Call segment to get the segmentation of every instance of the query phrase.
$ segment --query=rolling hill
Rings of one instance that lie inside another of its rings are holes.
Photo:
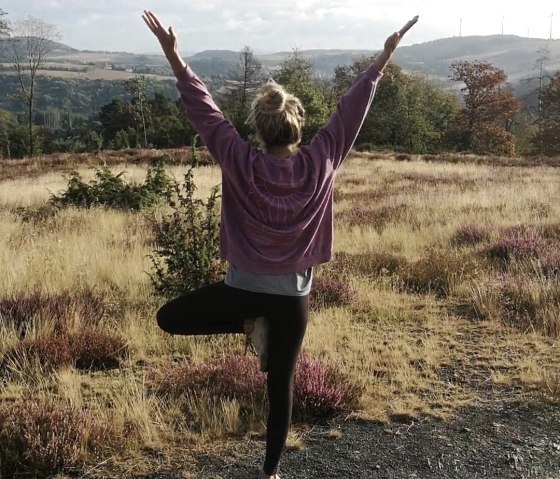
[[[394,55],[394,61],[406,71],[423,75],[445,88],[458,87],[449,81],[450,65],[458,60],[485,60],[502,69],[507,73],[511,86],[519,97],[530,102],[537,84],[535,80],[540,71],[540,59],[545,58],[543,65],[546,74],[560,70],[560,40],[549,40],[534,38],[526,38],[510,35],[451,37],[399,48]],[[162,54],[134,54],[125,52],[81,51],[59,42],[54,44],[43,74],[56,80],[72,81],[86,86],[89,81],[119,81],[140,74],[147,75],[154,79],[171,80],[171,72]],[[219,83],[229,78],[237,69],[239,52],[228,50],[208,50],[189,55],[187,60],[195,71],[202,77],[215,80]],[[336,65],[348,65],[358,58],[375,55],[375,50],[347,50],[325,49],[321,50],[304,50],[300,53],[312,61],[317,75],[324,78],[330,78]],[[268,54],[255,55],[265,69],[272,71],[278,68],[282,62],[292,52],[277,52]],[[11,75],[10,60],[0,42],[0,75]],[[11,109],[7,101],[0,100],[0,108]],[[83,108],[82,113],[90,109]],[[6,78],[6,83],[13,80]]]

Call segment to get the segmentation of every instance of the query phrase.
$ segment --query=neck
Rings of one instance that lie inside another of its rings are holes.
[[[276,158],[284,159],[288,158],[294,154],[297,149],[297,145],[293,145],[277,146],[267,147],[265,146],[263,150],[265,153],[278,157]]]

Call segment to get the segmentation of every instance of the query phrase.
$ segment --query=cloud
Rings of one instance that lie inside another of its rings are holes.
[[[141,51],[157,51],[159,46],[140,18],[143,8],[154,10],[165,25],[173,25],[178,34],[182,48],[189,51],[220,48],[239,49],[248,44],[258,51],[286,50],[296,45],[302,48],[341,48],[376,49],[381,47],[386,36],[397,29],[413,15],[420,14],[421,22],[406,36],[403,45],[458,34],[459,18],[463,17],[463,35],[499,33],[503,15],[505,15],[505,32],[526,35],[529,28],[535,35],[548,36],[550,14],[556,4],[551,0],[533,0],[530,4],[503,0],[492,2],[485,0],[472,0],[468,3],[458,4],[442,0],[243,0],[207,0],[203,2],[186,2],[182,0],[147,0],[141,4],[134,0],[3,0],[2,7],[13,18],[31,15],[57,25],[63,35],[63,41],[76,48],[87,49]]]

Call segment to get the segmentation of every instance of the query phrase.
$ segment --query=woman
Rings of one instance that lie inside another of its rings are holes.
[[[263,146],[258,150],[242,139],[215,104],[205,86],[179,55],[175,33],[171,27],[166,31],[153,13],[144,11],[143,19],[159,41],[177,79],[177,84],[187,115],[215,160],[220,164],[222,175],[222,203],[220,233],[221,254],[230,264],[224,281],[197,289],[164,305],[157,313],[158,324],[166,332],[183,335],[245,333],[251,338],[259,355],[261,369],[267,372],[268,412],[265,461],[259,479],[279,479],[277,468],[290,426],[295,368],[308,320],[308,294],[311,287],[313,266],[329,261],[331,257],[333,222],[332,208],[334,179],[337,170],[353,145],[373,98],[379,77],[405,32],[417,22],[417,16],[386,40],[384,50],[341,99],[328,124],[315,135],[308,146],[299,146],[305,111],[300,101],[274,82],[263,86],[253,101],[250,119]]]

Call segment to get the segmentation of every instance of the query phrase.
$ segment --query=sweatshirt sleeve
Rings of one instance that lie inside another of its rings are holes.
[[[332,163],[335,170],[339,167],[350,151],[358,135],[374,97],[378,81],[382,74],[373,65],[358,77],[351,88],[340,98],[335,111],[326,125],[315,134],[310,143],[309,149],[312,154],[316,154]]]
[[[177,85],[186,114],[204,143],[215,160],[222,166],[229,161],[249,153],[250,144],[242,140],[234,126],[227,120],[212,98],[205,85],[191,69],[188,65],[183,71],[176,73]]]

